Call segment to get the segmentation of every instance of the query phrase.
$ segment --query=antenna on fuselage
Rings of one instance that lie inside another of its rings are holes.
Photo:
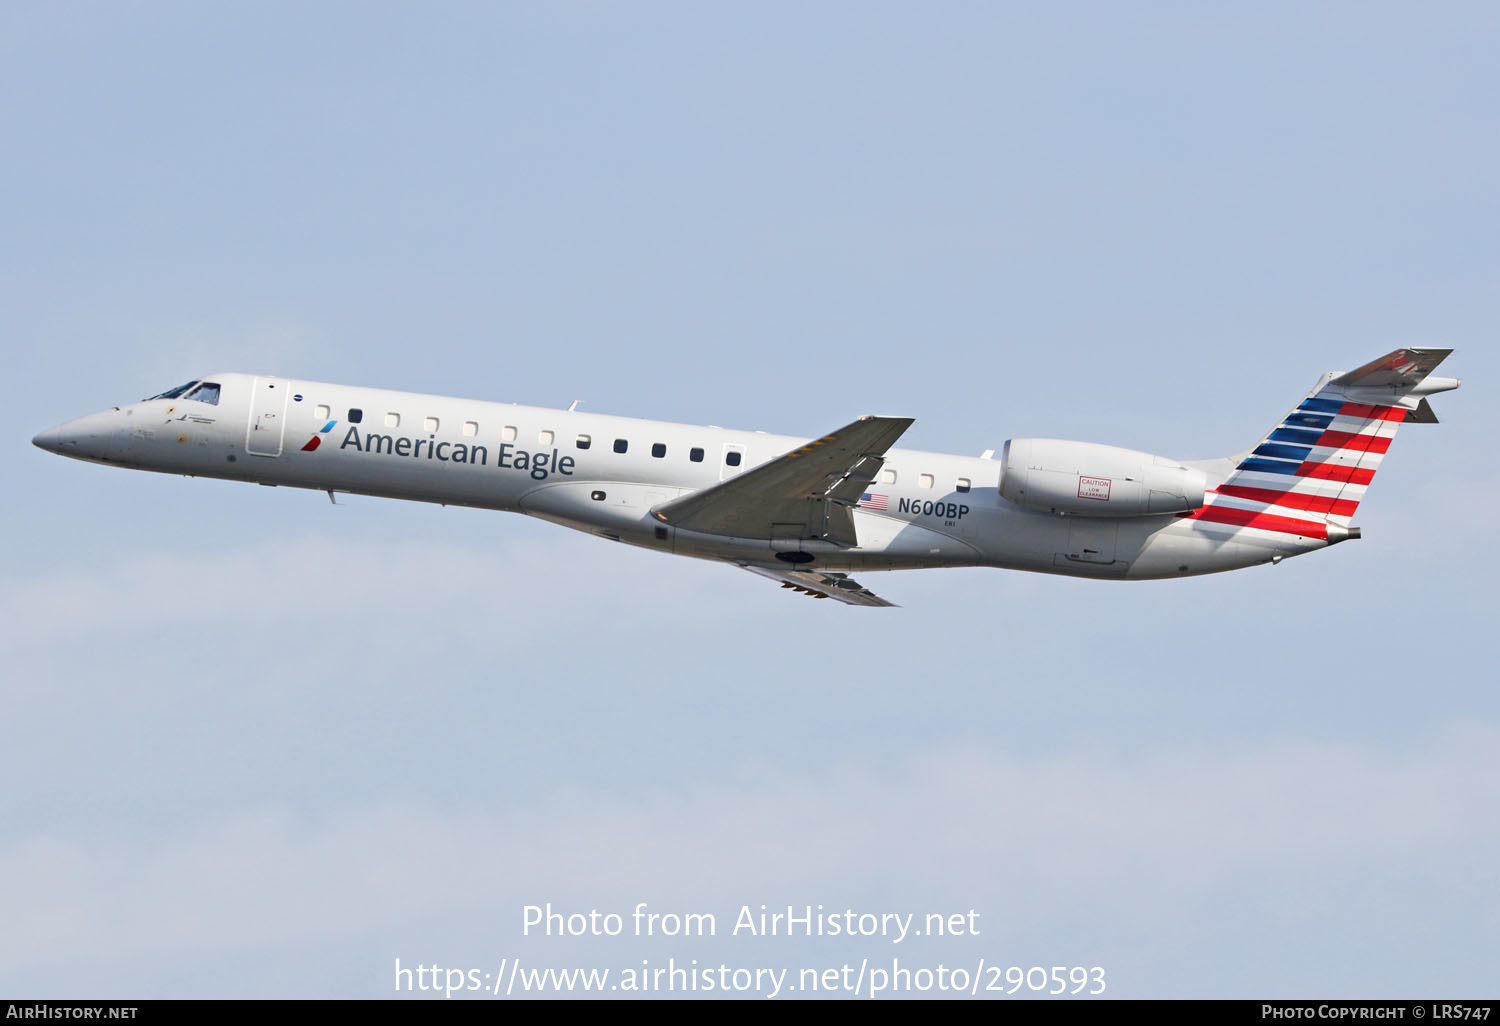
[[[583,400],[575,399],[568,408],[568,412],[574,412],[579,405]]]

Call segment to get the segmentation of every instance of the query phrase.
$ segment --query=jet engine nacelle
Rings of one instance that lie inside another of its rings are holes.
[[[1192,511],[1203,506],[1206,476],[1171,459],[1105,445],[1050,439],[1014,439],[1006,442],[1002,459],[1001,496],[1019,505],[1059,513],[1089,516],[1138,516]]]

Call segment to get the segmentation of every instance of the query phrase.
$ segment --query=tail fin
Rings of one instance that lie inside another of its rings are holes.
[[[1242,456],[1228,478],[1208,495],[1202,508],[1182,516],[1235,530],[1246,529],[1334,544],[1360,534],[1349,524],[1402,422],[1437,422],[1425,396],[1459,387],[1458,379],[1428,377],[1451,349],[1400,349],[1348,373],[1331,372],[1252,450]]]

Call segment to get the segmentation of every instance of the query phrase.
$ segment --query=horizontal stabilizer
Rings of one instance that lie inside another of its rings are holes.
[[[1331,384],[1345,388],[1386,388],[1402,391],[1412,388],[1421,383],[1453,350],[1449,349],[1406,348],[1394,351],[1355,370],[1347,372],[1333,379]]]

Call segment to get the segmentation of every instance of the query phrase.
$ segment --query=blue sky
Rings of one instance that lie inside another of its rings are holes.
[[[1103,965],[1112,996],[1439,996],[1493,991],[1500,911],[1493,871],[1500,717],[1492,681],[1497,481],[1483,416],[1499,303],[1495,15],[1487,5],[901,5],[55,4],[0,11],[1,299],[14,377],[0,644],[6,669],[0,748],[0,992],[46,996],[384,996],[401,964],[624,967],[675,958],[794,969],[897,956],[912,964]],[[1404,429],[1360,513],[1364,540],[1269,568],[1178,582],[1112,584],[974,570],[874,575],[865,582],[904,608],[877,612],[793,599],[753,575],[615,546],[520,517],[137,474],[64,461],[29,446],[39,429],[218,370],[245,371],[813,435],[867,411],[913,416],[912,447],[976,454],[1014,436],[1070,436],[1194,459],[1244,450],[1326,369],[1351,367],[1402,345],[1447,346],[1466,388],[1437,401],[1441,426]],[[981,911],[980,937],[887,941],[522,937],[522,906],[627,912],[638,903],[732,919],[745,903],[909,912]]]

